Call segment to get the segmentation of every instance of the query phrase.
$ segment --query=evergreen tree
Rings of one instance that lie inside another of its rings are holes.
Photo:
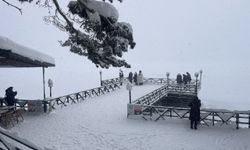
[[[57,0],[16,0],[22,3],[25,2],[31,3],[33,2],[38,5],[46,7],[55,12],[54,14],[49,13],[50,15],[44,17],[44,22],[51,23],[64,32],[67,32],[69,35],[68,39],[60,42],[62,46],[68,46],[71,52],[75,53],[81,56],[85,56],[94,63],[97,67],[108,68],[111,66],[116,67],[121,67],[123,66],[129,68],[130,66],[125,60],[121,59],[123,53],[128,51],[129,48],[133,49],[135,47],[135,43],[133,37],[133,31],[131,25],[128,23],[122,22],[118,22],[119,15],[117,10],[112,4],[113,0],[104,1],[92,0],[71,0],[68,4],[68,10],[61,9],[60,4]],[[14,5],[7,0],[1,0],[5,3],[17,9],[22,13],[22,9]],[[117,1],[122,2],[122,0]]]

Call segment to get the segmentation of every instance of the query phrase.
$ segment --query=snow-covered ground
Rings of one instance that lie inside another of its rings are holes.
[[[157,122],[151,121],[146,121],[142,119],[127,119],[126,115],[127,113],[128,92],[123,86],[122,88],[106,95],[89,99],[80,103],[70,105],[66,107],[57,109],[48,114],[43,114],[37,115],[30,113],[25,114],[25,121],[17,125],[11,129],[11,132],[17,132],[19,136],[27,139],[41,147],[47,146],[45,147],[61,150],[135,150],[164,150],[168,149],[175,150],[212,150],[246,150],[250,149],[249,139],[250,135],[250,129],[243,129],[237,130],[232,126],[212,127],[202,126],[196,131],[189,128],[189,120],[174,119],[162,120]],[[159,87],[161,85],[146,85],[142,86],[133,86],[132,98],[135,99]]]
[[[134,0],[114,4],[119,11],[119,19],[130,22],[133,27],[134,38],[137,43],[136,48],[123,56],[133,67],[129,69],[123,69],[125,76],[130,72],[142,70],[145,77],[166,77],[166,72],[170,72],[170,77],[175,78],[177,73],[184,73],[188,71],[193,75],[196,71],[203,70],[202,88],[199,95],[204,107],[213,108],[220,108],[234,110],[249,110],[250,102],[249,96],[250,82],[249,40],[250,36],[249,24],[250,18],[250,13],[249,9],[250,1],[244,0],[231,1],[225,0],[184,1],[160,0],[153,4],[151,0],[138,1]],[[12,131],[42,147],[45,146],[57,149],[101,149],[156,149],[187,150],[199,149],[212,150],[235,149],[246,150],[250,149],[249,139],[250,135],[250,129],[235,130],[232,126],[210,127],[203,126],[197,131],[190,130],[188,120],[170,119],[166,121],[153,122],[149,121],[129,119],[125,118],[128,99],[128,92],[124,89],[118,90],[108,95],[91,99],[78,104],[74,104],[64,108],[56,110],[49,114],[33,115],[35,114],[25,114],[25,121],[14,127]],[[56,67],[46,69],[46,81],[50,78],[54,80],[53,96],[56,97],[99,86],[99,68],[85,58],[80,57],[69,52],[69,49],[60,47],[57,41],[65,39],[68,35],[57,31],[54,26],[48,26],[42,21],[42,17],[48,15],[48,11],[23,3],[22,7],[24,12],[22,16],[7,5],[0,5],[1,18],[5,18],[0,25],[0,35],[8,37],[18,43],[38,50],[55,58]],[[5,89],[12,85],[18,92],[17,98],[26,99],[43,99],[42,74],[42,68],[1,68],[0,77],[0,97],[5,96]],[[139,97],[158,87],[152,86],[144,86],[140,87],[134,87],[132,95]],[[102,69],[104,79],[118,77],[119,68],[112,68],[108,70]],[[68,1],[61,1],[66,9]],[[46,83],[46,91],[48,96],[48,88]]]

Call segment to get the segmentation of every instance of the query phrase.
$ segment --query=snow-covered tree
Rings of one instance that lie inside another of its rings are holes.
[[[94,63],[98,67],[109,68],[110,66],[117,67],[131,67],[125,60],[121,59],[123,53],[128,51],[129,48],[133,49],[135,47],[135,43],[133,37],[133,31],[131,25],[128,23],[122,22],[118,22],[119,14],[116,8],[112,4],[113,0],[108,0],[108,3],[104,0],[100,1],[96,0],[73,0],[69,1],[68,6],[68,10],[61,9],[59,0],[16,0],[22,2],[36,3],[37,5],[41,5],[47,7],[51,10],[55,9],[54,14],[49,13],[50,15],[44,17],[44,20],[49,23],[51,23],[63,31],[69,33],[69,37],[66,41],[60,42],[62,46],[66,46],[70,47],[70,51],[79,55],[85,56]],[[14,5],[8,0],[1,0],[11,6],[17,8],[22,14],[22,10],[18,7]],[[123,0],[117,0],[121,2]]]

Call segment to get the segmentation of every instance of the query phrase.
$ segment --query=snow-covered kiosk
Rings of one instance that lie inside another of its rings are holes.
[[[4,68],[9,67],[7,68],[16,67],[42,67],[43,71],[43,94],[45,99],[45,68],[50,67],[54,67],[55,65],[55,59],[45,54],[35,50],[19,44],[5,37],[1,36],[0,37],[0,68]]]

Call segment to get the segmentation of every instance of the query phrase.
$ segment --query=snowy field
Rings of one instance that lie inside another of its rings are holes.
[[[11,129],[12,132],[17,132],[19,136],[27,139],[41,147],[47,146],[46,147],[58,150],[132,150],[164,150],[168,149],[175,150],[236,150],[250,150],[249,140],[250,134],[250,129],[243,129],[237,130],[232,126],[212,127],[202,126],[196,131],[189,128],[189,120],[174,119],[162,120],[158,122],[132,119],[127,119],[126,115],[127,113],[128,92],[123,85],[122,89],[121,89],[103,96],[89,99],[80,103],[70,105],[67,107],[57,109],[48,114],[35,115],[31,113],[25,115],[25,121]],[[145,85],[143,86],[137,86],[133,87],[132,98],[135,99],[159,87],[158,85]]]

